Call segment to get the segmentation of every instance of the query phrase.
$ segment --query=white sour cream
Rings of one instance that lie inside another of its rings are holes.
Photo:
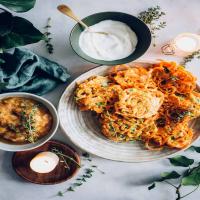
[[[83,52],[89,56],[95,59],[109,61],[118,60],[127,57],[134,52],[138,41],[135,32],[128,26],[124,23],[118,21],[108,20],[104,20],[94,25],[89,27],[89,30],[84,30],[81,34],[79,38],[79,45]],[[95,33],[93,32],[105,32],[109,34],[107,35]]]

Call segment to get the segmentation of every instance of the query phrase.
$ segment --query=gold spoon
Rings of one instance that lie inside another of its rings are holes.
[[[96,32],[90,31],[90,30],[89,26],[88,26],[74,14],[70,7],[67,6],[67,5],[61,4],[63,5],[59,5],[57,8],[59,11],[65,15],[66,15],[71,18],[73,19],[84,27],[84,28],[92,33],[94,33],[107,35],[110,33],[102,32]]]

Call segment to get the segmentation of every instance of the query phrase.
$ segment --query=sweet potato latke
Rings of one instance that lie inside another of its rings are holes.
[[[194,135],[188,124],[190,120],[200,116],[200,94],[196,89],[196,78],[182,67],[173,62],[167,62],[163,61],[157,64],[154,64],[148,67],[132,67],[128,65],[119,65],[114,67],[109,71],[107,76],[99,76],[91,77],[83,82],[78,84],[75,93],[75,98],[80,110],[90,110],[97,113],[101,124],[103,134],[108,138],[117,142],[138,140],[143,141],[148,149],[159,150],[165,146],[182,149],[190,144]]]

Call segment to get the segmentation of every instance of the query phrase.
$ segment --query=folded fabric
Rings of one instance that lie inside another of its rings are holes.
[[[39,56],[35,54],[29,50],[22,48],[15,48],[14,53],[6,53],[0,54],[0,93],[11,92],[28,92],[40,95],[42,95],[50,91],[55,88],[58,84],[62,82],[66,82],[70,75],[58,64],[43,57]]]

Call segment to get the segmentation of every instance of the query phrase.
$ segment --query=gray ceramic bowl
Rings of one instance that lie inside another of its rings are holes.
[[[1,141],[0,142],[0,149],[7,151],[21,151],[33,149],[40,146],[49,140],[55,133],[58,127],[59,123],[59,121],[56,109],[55,108],[49,101],[39,96],[28,93],[18,92],[13,92],[15,93],[10,93],[0,94],[0,100],[5,98],[12,97],[23,97],[27,98],[32,99],[39,102],[47,108],[50,112],[53,118],[53,124],[51,129],[48,134],[40,139],[34,143],[22,144],[17,144],[5,143]]]
[[[141,56],[146,52],[149,47],[151,43],[151,34],[149,29],[147,25],[137,18],[129,14],[118,12],[100,12],[102,13],[97,13],[89,16],[83,19],[82,20],[89,26],[93,25],[101,21],[106,20],[111,20],[120,21],[128,25],[136,34],[138,38],[138,43],[136,47],[136,49],[132,54],[125,58],[119,60],[109,61],[98,60],[90,57],[83,52],[80,48],[79,45],[79,37],[82,31],[84,30],[82,26],[78,24],[75,25],[71,32],[70,37],[70,43],[75,53],[84,59],[90,62],[98,64],[107,65],[114,65],[128,63],[134,60],[135,60]]]

